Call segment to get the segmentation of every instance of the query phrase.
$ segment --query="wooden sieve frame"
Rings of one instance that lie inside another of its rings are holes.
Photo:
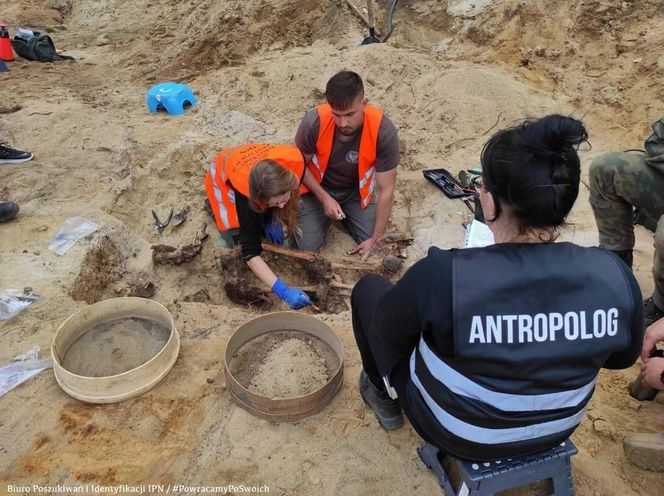
[[[343,349],[340,341],[336,334],[327,324],[316,318],[302,313],[291,311],[283,311],[263,315],[243,324],[232,334],[227,344],[224,356],[224,370],[226,382],[232,397],[238,405],[258,417],[272,421],[295,421],[319,412],[329,403],[341,388],[343,380]],[[260,336],[282,330],[293,330],[302,332],[318,338],[329,346],[339,358],[339,366],[329,381],[316,391],[300,396],[288,398],[271,398],[257,394],[247,389],[239,383],[230,371],[230,363],[232,358],[243,345]]]
[[[163,380],[173,367],[177,359],[180,346],[180,339],[171,315],[165,307],[152,300],[135,297],[122,297],[104,300],[86,307],[71,315],[59,326],[52,340],[51,349],[54,374],[57,382],[66,393],[82,401],[92,403],[109,403],[122,401],[139,395],[153,388]],[[62,367],[62,359],[72,344],[88,330],[114,320],[134,317],[157,322],[170,330],[170,335],[164,347],[151,359],[135,368],[116,375],[100,377],[89,377],[75,374]]]

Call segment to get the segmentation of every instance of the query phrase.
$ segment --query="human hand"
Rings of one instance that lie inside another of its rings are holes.
[[[271,218],[265,221],[264,228],[264,236],[267,241],[272,244],[280,246],[284,245],[284,235],[283,228],[282,224],[275,219]]]
[[[300,289],[296,288],[291,288],[284,283],[278,277],[272,287],[272,291],[280,298],[288,304],[292,309],[299,309],[312,304],[312,303],[308,295]]]
[[[656,321],[646,329],[643,342],[643,346],[641,354],[641,358],[644,363],[650,358],[650,354],[657,342],[664,341],[664,318]]]
[[[376,240],[372,237],[358,244],[355,249],[348,254],[353,254],[358,253],[362,255],[367,254],[373,247],[376,242]]]
[[[662,381],[662,375],[664,372],[664,358],[654,357],[649,359],[641,366],[641,373],[639,379],[646,385],[654,389],[660,390],[664,390],[664,384]]]
[[[335,199],[328,195],[328,196],[322,203],[324,210],[326,216],[331,219],[336,220],[340,220],[345,218],[345,214],[339,204]]]

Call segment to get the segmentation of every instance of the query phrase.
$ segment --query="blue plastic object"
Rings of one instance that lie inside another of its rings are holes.
[[[476,462],[457,459],[450,456],[446,457],[435,447],[425,441],[418,449],[418,454],[426,466],[433,471],[445,496],[485,496],[545,479],[551,479],[553,483],[553,494],[557,496],[574,496],[570,457],[578,452],[572,441],[568,439],[559,445],[546,451],[533,455],[492,462]],[[441,456],[445,458],[445,465],[452,464],[449,472],[458,474],[459,480],[456,492],[442,463]]]
[[[279,246],[284,246],[284,233],[282,224],[275,219],[271,217],[265,220],[264,227],[264,236],[267,241],[272,244]]]
[[[157,84],[148,90],[146,99],[148,108],[151,113],[157,112],[160,109],[165,109],[170,115],[180,115],[184,114],[184,108],[187,103],[192,106],[196,105],[197,101],[191,89],[187,85],[173,82],[166,82]]]

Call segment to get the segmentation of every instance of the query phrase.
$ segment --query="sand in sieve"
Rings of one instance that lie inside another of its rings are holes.
[[[106,377],[122,373],[135,368],[147,362],[163,349],[169,338],[171,331],[165,326],[157,322],[146,319],[132,317],[114,320],[94,327],[82,334],[66,351],[62,361],[62,366],[68,371],[78,375],[89,377]]]
[[[244,387],[257,394],[272,398],[287,398],[301,396],[320,389],[328,382],[339,367],[339,360],[335,353],[325,342],[304,332],[287,330],[274,332],[259,337],[246,344],[234,355],[230,365],[232,374]]]

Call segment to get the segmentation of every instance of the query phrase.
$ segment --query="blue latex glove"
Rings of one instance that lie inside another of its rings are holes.
[[[281,279],[277,278],[271,289],[275,294],[289,305],[292,309],[299,309],[312,304],[312,303],[307,294],[299,288],[291,288],[284,283]]]
[[[264,224],[264,236],[267,241],[272,244],[280,246],[284,245],[284,235],[283,228],[282,224],[273,218],[267,218]]]

